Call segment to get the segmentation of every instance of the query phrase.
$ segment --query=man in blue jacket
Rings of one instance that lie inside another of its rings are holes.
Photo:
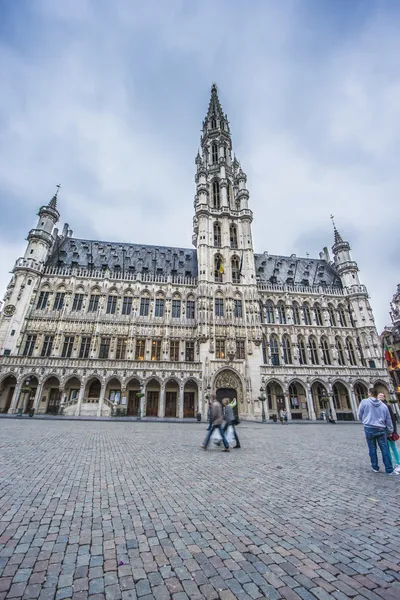
[[[379,472],[378,458],[377,453],[377,442],[381,451],[386,473],[391,475],[395,475],[390,455],[387,439],[387,433],[393,432],[393,427],[388,408],[381,401],[377,399],[377,391],[374,387],[369,390],[369,397],[361,401],[358,412],[358,418],[363,422],[366,439],[368,445],[372,468],[373,472]]]

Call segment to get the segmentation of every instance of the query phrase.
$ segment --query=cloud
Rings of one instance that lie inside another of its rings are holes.
[[[344,238],[348,238],[360,267],[360,277],[370,291],[379,329],[388,322],[389,301],[397,283],[396,261],[396,210],[400,176],[398,172],[400,78],[398,29],[400,8],[393,3],[320,3],[313,0],[279,3],[253,0],[250,11],[242,1],[188,2],[181,0],[139,2],[99,0],[44,0],[7,5],[0,34],[0,185],[2,252],[1,288],[5,289],[13,262],[22,251],[20,242],[35,222],[36,210],[53,195],[56,182],[62,185],[59,202],[62,219],[69,222],[76,236],[170,245],[191,246],[195,160],[212,80],[218,82],[221,102],[230,119],[234,148],[248,176],[256,251],[317,256],[321,247],[332,243],[331,212]]]

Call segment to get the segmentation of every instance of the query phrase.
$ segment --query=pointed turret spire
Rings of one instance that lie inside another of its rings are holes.
[[[336,227],[334,219],[334,215],[330,215],[330,219],[331,218],[334,231],[334,244],[336,244],[343,243],[343,240],[341,236]]]
[[[211,88],[211,96],[207,116],[208,119],[215,118],[224,118],[224,114],[219,100],[217,86],[214,82]]]
[[[57,189],[54,195],[50,201],[49,200],[48,206],[54,209],[57,209],[57,199],[59,190],[61,186],[60,184],[57,184]]]

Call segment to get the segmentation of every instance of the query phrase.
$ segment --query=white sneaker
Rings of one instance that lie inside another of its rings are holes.
[[[390,473],[386,473],[386,475],[393,476],[395,476],[396,477],[400,475],[400,471],[398,471],[396,472],[395,470]]]
[[[394,471],[396,474],[400,474],[400,465],[396,465],[395,469],[394,467]]]
[[[376,473],[379,473],[379,469],[374,469],[372,466],[372,471]]]

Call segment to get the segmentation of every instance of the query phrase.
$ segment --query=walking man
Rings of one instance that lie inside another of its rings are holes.
[[[228,398],[224,398],[222,402],[224,407],[224,415],[225,423],[222,430],[225,434],[229,426],[232,427],[236,444],[233,448],[238,449],[241,447],[239,439],[235,428],[235,424],[236,420],[234,415],[233,408],[236,404],[236,400],[230,404]],[[222,443],[218,440],[217,444],[218,446]]]
[[[390,475],[395,474],[390,456],[387,438],[387,432],[391,433],[394,430],[388,409],[381,401],[377,399],[377,391],[374,387],[369,390],[369,397],[361,401],[358,413],[358,418],[363,422],[365,435],[368,446],[372,469],[375,472],[379,472],[377,449],[377,443],[381,451],[386,473]]]
[[[204,441],[200,448],[206,450],[210,440],[211,436],[216,428],[219,430],[224,446],[224,452],[230,452],[229,444],[226,438],[222,428],[223,418],[222,406],[218,401],[214,399],[211,408],[212,427],[208,432]]]

